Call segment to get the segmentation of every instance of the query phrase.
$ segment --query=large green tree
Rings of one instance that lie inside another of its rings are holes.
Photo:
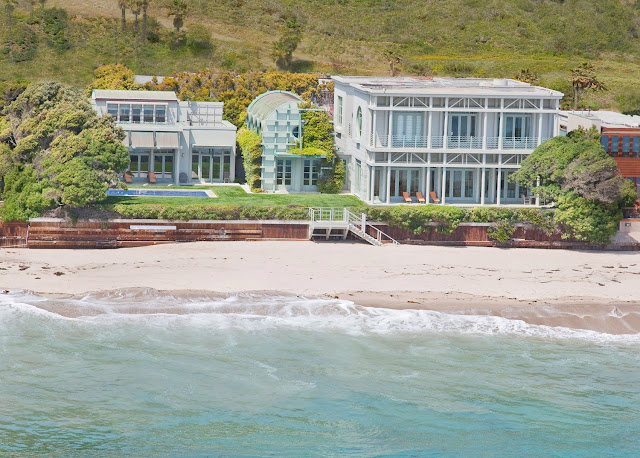
[[[555,203],[555,220],[564,230],[564,236],[599,244],[607,244],[617,230],[619,221],[622,217],[622,207],[631,206],[636,197],[636,193],[632,183],[619,174],[615,161],[608,156],[599,142],[599,134],[593,129],[589,131],[579,130],[566,137],[556,137],[545,142],[523,161],[520,170],[513,175],[515,180],[547,200]]]
[[[119,184],[118,175],[128,167],[128,150],[122,143],[125,134],[114,125],[110,117],[99,118],[81,92],[56,83],[39,83],[30,85],[3,108],[0,121],[0,152],[0,179],[4,184],[2,192],[5,203],[0,209],[0,214],[4,220],[23,220],[40,215],[44,210],[60,207],[83,207],[105,199],[107,187]]]

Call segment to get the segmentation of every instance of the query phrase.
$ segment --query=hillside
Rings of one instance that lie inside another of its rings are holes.
[[[309,0],[302,2],[294,0],[189,0],[185,29],[194,33],[204,27],[212,37],[211,49],[196,49],[183,44],[178,45],[163,0],[152,0],[150,12],[153,41],[143,46],[135,37],[133,13],[127,10],[127,31],[120,31],[120,11],[117,0],[47,0],[46,8],[63,8],[69,16],[59,24],[42,24],[37,6],[31,14],[31,1],[22,0],[8,20],[6,8],[0,14],[7,27],[1,33],[5,49],[15,47],[15,41],[38,42],[31,58],[17,61],[6,53],[0,55],[0,79],[57,79],[82,86],[90,80],[92,70],[101,63],[124,62],[138,73],[159,75],[208,68],[244,71],[276,68],[271,55],[271,45],[280,35],[284,17],[295,15],[303,25],[303,40],[294,54],[293,69],[297,71],[323,71],[332,73],[385,74],[389,67],[382,54],[386,51],[402,58],[399,68],[402,74],[469,76],[512,76],[524,67],[539,75],[540,83],[566,92],[570,87],[566,80],[569,69],[586,60],[593,62],[608,91],[590,95],[585,102],[592,107],[635,108],[640,95],[640,8],[637,1],[626,0]],[[67,43],[62,47],[52,39],[52,28],[61,28]]]

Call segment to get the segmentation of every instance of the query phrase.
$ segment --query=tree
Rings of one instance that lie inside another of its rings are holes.
[[[129,0],[118,0],[118,5],[121,10],[121,30],[124,32],[126,28],[126,10],[129,5]]]
[[[577,130],[568,137],[556,137],[543,143],[521,163],[521,167],[514,175],[515,181],[527,187],[535,193],[555,202],[554,218],[564,229],[564,237],[571,237],[597,244],[607,244],[616,231],[618,222],[622,217],[622,208],[631,205],[636,197],[635,189],[630,181],[625,179],[619,174],[615,161],[608,156],[599,142],[599,134],[594,130]]]
[[[279,69],[291,70],[292,60],[293,62],[293,54],[302,40],[302,25],[298,20],[296,16],[290,16],[281,18],[284,20],[285,26],[279,39],[273,43],[272,48],[271,56],[274,60]]]
[[[135,35],[138,35],[139,29],[139,16],[142,8],[142,4],[141,0],[129,0],[130,9],[134,15],[134,31]]]
[[[402,54],[399,50],[395,49],[388,49],[383,51],[382,55],[385,61],[389,66],[389,76],[393,77],[397,75],[397,70],[396,66],[402,62],[403,58]]]
[[[538,83],[539,79],[538,75],[534,72],[527,68],[522,68],[514,77],[514,79],[534,85]]]
[[[577,67],[571,70],[571,75],[568,80],[572,83],[574,100],[573,107],[574,111],[578,109],[579,101],[585,90],[589,89],[600,90],[604,90],[606,89],[603,83],[598,80],[595,74],[595,67],[590,63],[586,62],[581,64]]]
[[[139,90],[144,88],[136,83],[135,84],[133,71],[121,64],[111,64],[98,67],[94,72],[94,81],[89,84],[86,90],[86,94],[90,97],[92,90],[97,89],[126,90]]]
[[[0,181],[4,182],[3,194],[4,204],[0,209],[0,214],[4,220],[24,220],[39,215],[45,210],[58,207],[82,207],[105,199],[107,187],[119,184],[118,174],[126,170],[129,160],[128,150],[122,143],[124,132],[116,127],[111,116],[99,118],[81,92],[56,83],[40,83],[30,85],[2,110],[9,123],[9,132],[0,136]]]
[[[187,14],[187,4],[186,0],[172,0],[168,7],[169,9],[168,15],[169,17],[173,16],[173,25],[177,32],[181,32],[180,31],[184,24],[184,20]]]
[[[150,2],[150,0],[141,0],[142,14],[143,15],[142,22],[142,42],[145,43],[147,42],[147,26],[148,16],[147,12]]]

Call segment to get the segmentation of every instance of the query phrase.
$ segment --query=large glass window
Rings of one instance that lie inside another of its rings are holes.
[[[337,124],[342,125],[343,121],[343,99],[342,95],[337,97],[337,101],[336,116]]]
[[[357,112],[356,119],[357,133],[358,137],[361,137],[362,135],[363,120],[363,116],[361,107],[358,107]]]
[[[522,138],[530,136],[531,124],[531,120],[530,116],[522,115],[507,115],[505,118],[504,137],[511,138]]]

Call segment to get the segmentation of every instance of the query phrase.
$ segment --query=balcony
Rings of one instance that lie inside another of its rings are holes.
[[[473,136],[450,136],[446,137],[440,136],[415,136],[393,135],[391,139],[391,148],[398,149],[440,149],[444,148],[456,150],[480,150],[484,149],[489,150],[506,150],[510,151],[519,150],[530,150],[535,149],[538,145],[538,139],[535,137],[506,137],[502,138],[502,148],[500,148],[500,137],[486,137],[486,146],[483,147],[483,137]],[[370,139],[370,144],[377,148],[389,148],[389,140],[386,136],[378,139],[377,143],[374,143],[373,135]],[[547,139],[543,137],[543,142]]]

